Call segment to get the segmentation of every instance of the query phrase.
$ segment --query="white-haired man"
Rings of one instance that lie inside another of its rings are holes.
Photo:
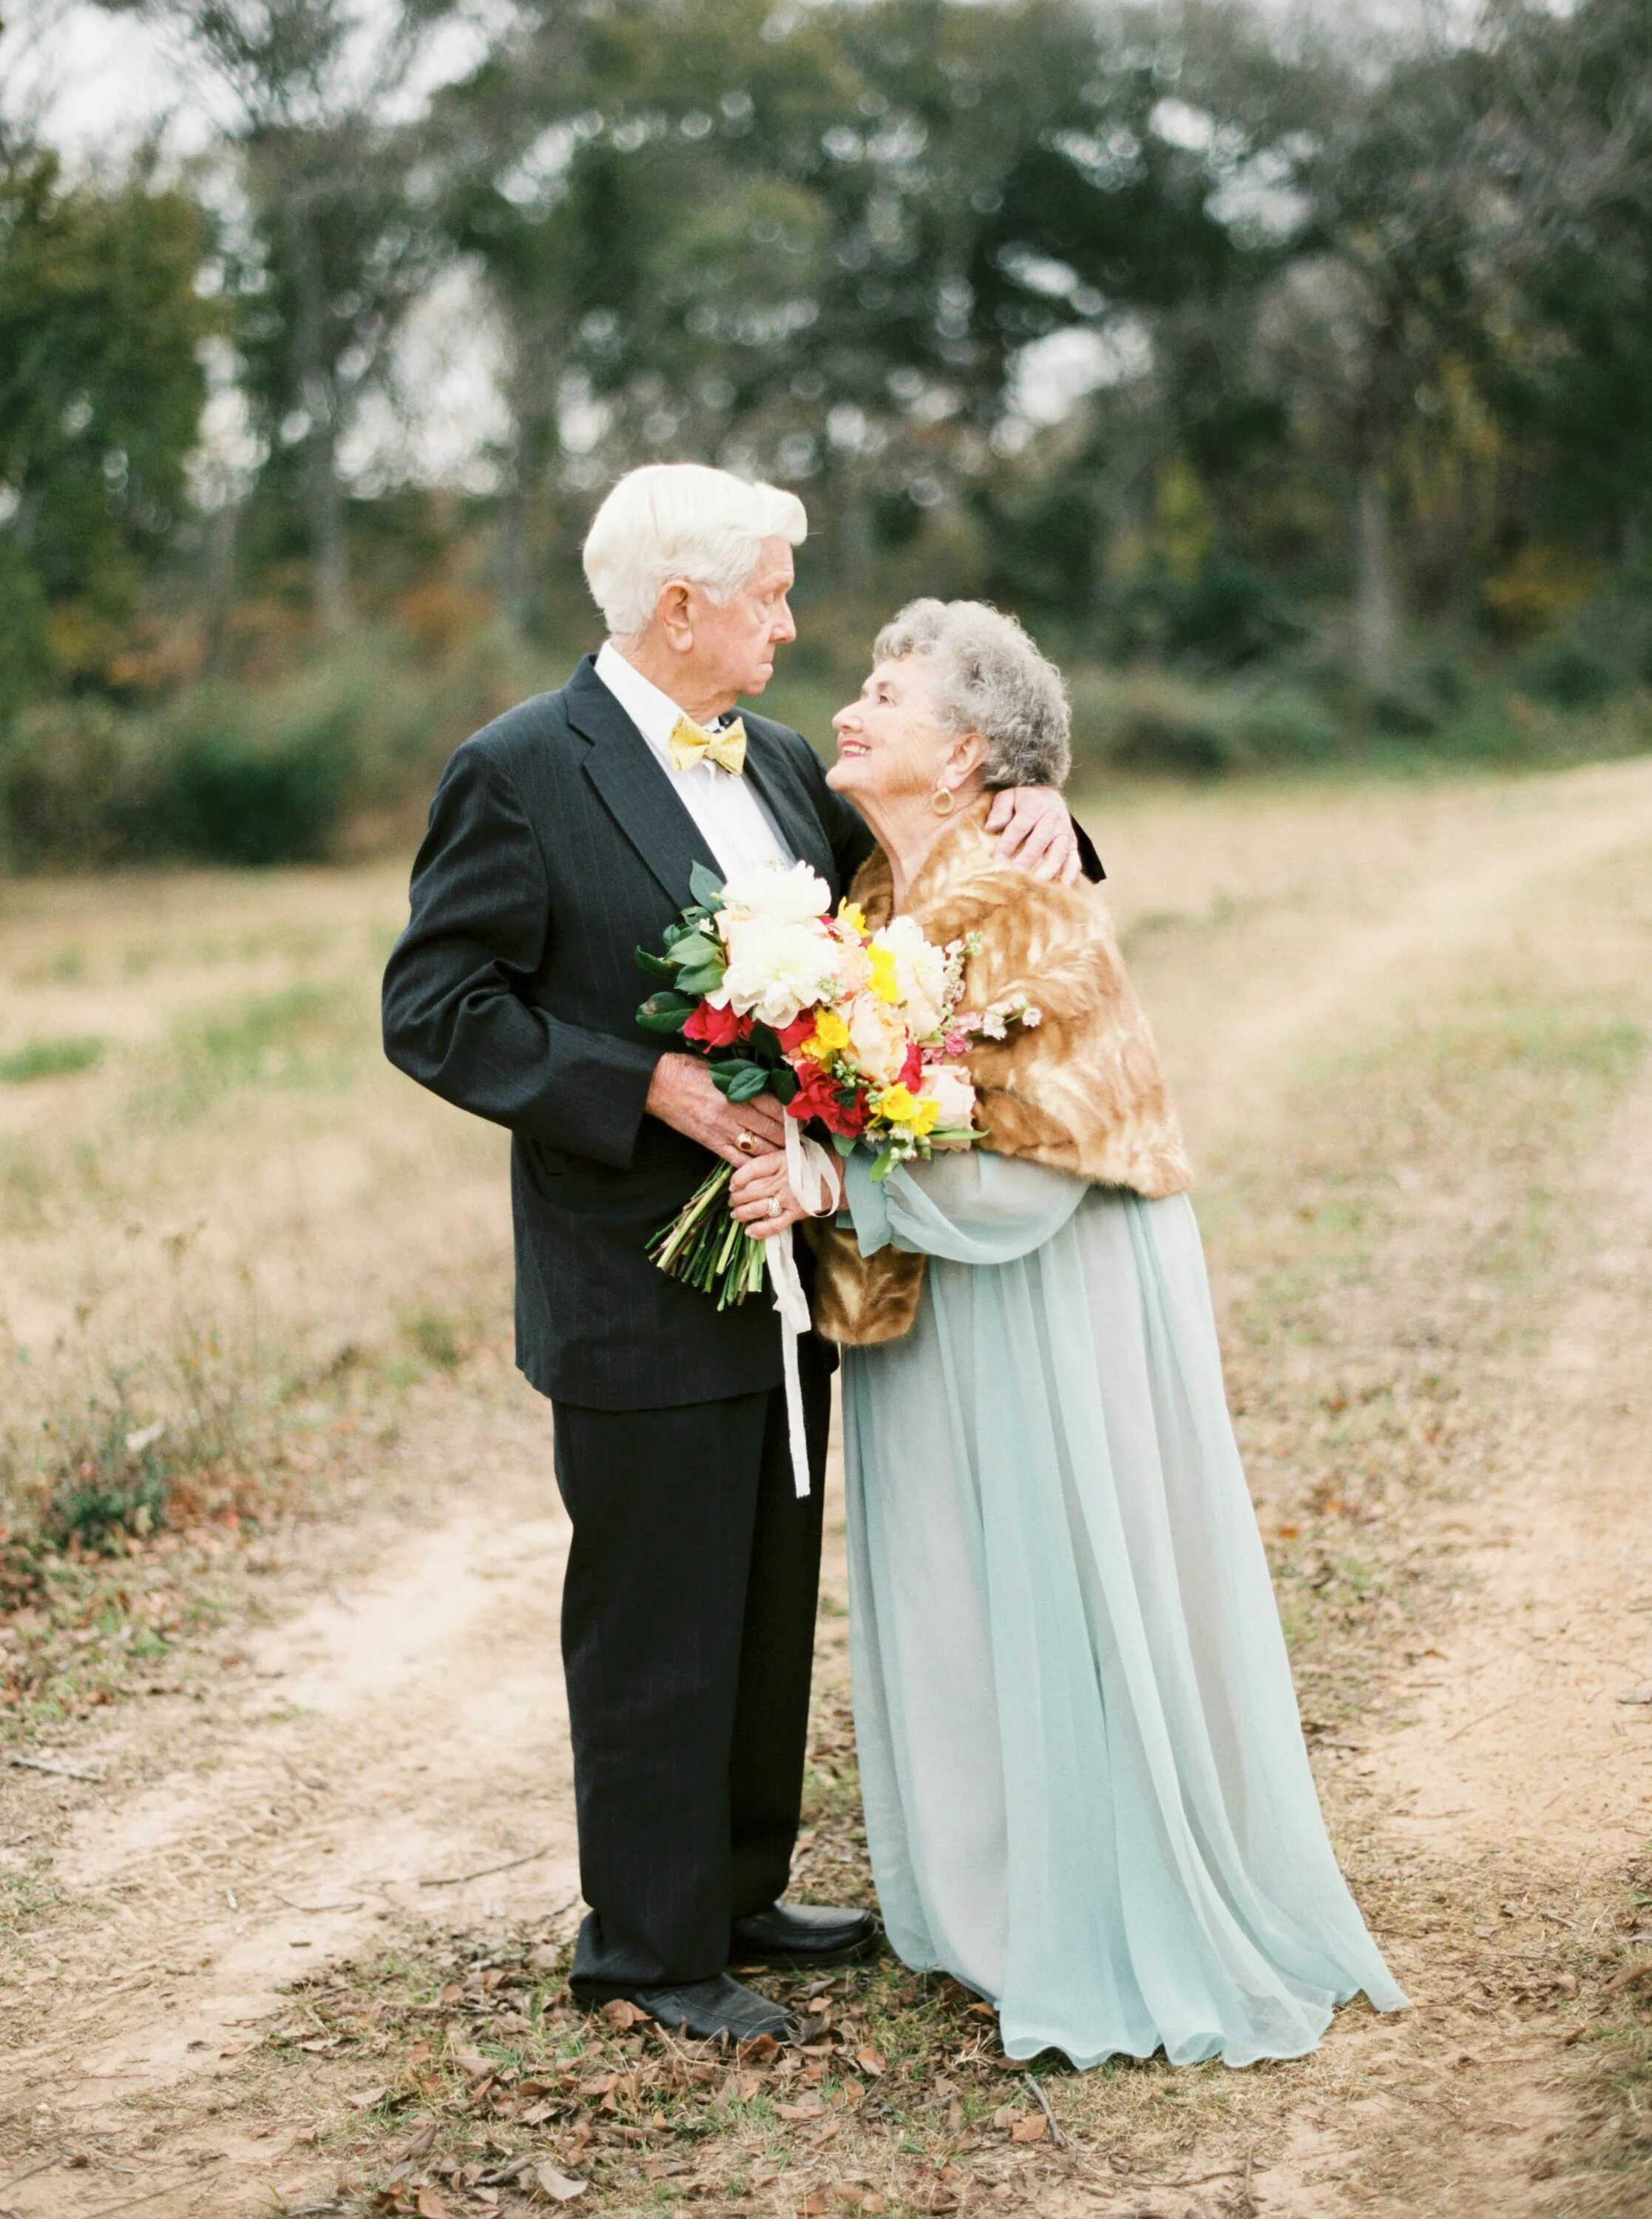
[[[519,1365],[554,1405],[556,1477],[574,1526],[562,1611],[586,1917],[570,1979],[581,2002],[624,1997],[698,2037],[788,2033],[787,2014],[729,1975],[732,1963],[832,1964],[875,1945],[871,1914],[781,1905],[800,1814],[830,1379],[824,1346],[805,1341],[802,1361],[816,1485],[800,1502],[791,1482],[778,1320],[762,1301],[727,1310],[652,1266],[645,1246],[704,1178],[709,1152],[735,1165],[782,1141],[781,1110],[771,1097],[731,1107],[697,1058],[669,1052],[634,1022],[643,990],[633,957],[687,905],[695,861],[727,872],[766,857],[807,860],[836,891],[846,887],[872,842],[798,733],[754,715],[726,723],[738,697],[761,694],[794,629],[787,599],[806,519],[795,495],[695,464],[638,469],[612,488],[589,529],[585,571],[611,636],[562,690],[525,701],[460,746],[443,774],[413,875],[411,917],[385,974],[384,1037],[389,1058],[425,1086],[512,1131]],[[1004,796],[1008,838],[1033,867],[1075,869],[1074,835],[1059,796]]]

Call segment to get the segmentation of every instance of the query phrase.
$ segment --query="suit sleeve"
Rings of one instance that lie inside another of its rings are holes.
[[[630,1163],[660,1047],[559,1022],[533,1000],[533,989],[555,923],[544,860],[536,834],[508,779],[481,750],[457,749],[440,781],[413,873],[410,921],[390,956],[382,987],[383,1041],[390,1062],[443,1098],[525,1136],[623,1170]]]

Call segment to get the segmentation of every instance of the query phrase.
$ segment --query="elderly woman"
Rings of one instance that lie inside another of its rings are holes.
[[[839,712],[832,786],[864,812],[881,843],[855,885],[870,922],[904,911],[940,942],[973,934],[967,1006],[1028,996],[1043,1021],[973,1053],[980,1146],[873,1179],[859,1154],[848,1165],[848,1216],[821,1241],[818,1322],[847,1349],[844,1375],[855,1712],[871,1858],[891,1940],[914,1969],[945,1969],[995,2003],[1010,2056],[1057,2048],[1082,2067],[1118,2054],[1241,2064],[1313,2050],[1338,2004],[1362,1990],[1380,2010],[1404,2004],[1336,1868],[1311,1778],[1272,1594],[1227,1411],[1186,1155],[1156,1053],[1097,890],[1038,884],[1002,865],[983,822],[996,789],[1066,777],[1069,718],[1061,678],[1014,621],[984,605],[916,601],[882,632],[861,697]]]

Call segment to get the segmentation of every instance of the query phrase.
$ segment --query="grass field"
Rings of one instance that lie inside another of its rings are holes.
[[[1394,2023],[1351,2009],[1314,2059],[1289,2067],[1008,2072],[970,1998],[885,1964],[823,1988],[803,2059],[692,2060],[630,2026],[575,2019],[559,1988],[575,1891],[553,1619],[560,1546],[543,1412],[510,1371],[504,1142],[391,1073],[376,1045],[376,972],[403,912],[400,871],[199,874],[0,886],[0,1450],[9,1613],[1,1632],[12,1751],[61,1768],[10,1770],[3,1874],[14,1911],[5,1994],[15,2061],[0,2137],[0,2192],[25,2219],[77,2219],[143,2196],[153,2213],[529,2211],[555,2203],[539,2168],[585,2182],[574,2210],[1216,2215],[1618,2215],[1652,2208],[1652,1982],[1644,1982],[1652,1729],[1624,1696],[1652,1675],[1652,1556],[1642,1516],[1652,1432],[1641,1352],[1652,1317],[1652,765],[1630,761],[1523,780],[1118,790],[1084,797],[1131,957],[1191,1131],[1234,1403],[1332,1826],[1352,1880],[1416,2007]],[[824,1610],[804,1893],[866,1892],[848,1716],[840,1564]]]

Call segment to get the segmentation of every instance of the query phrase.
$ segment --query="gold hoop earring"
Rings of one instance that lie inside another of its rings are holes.
[[[956,806],[956,796],[953,790],[939,784],[931,796],[931,808],[937,816],[944,818],[951,816]]]

